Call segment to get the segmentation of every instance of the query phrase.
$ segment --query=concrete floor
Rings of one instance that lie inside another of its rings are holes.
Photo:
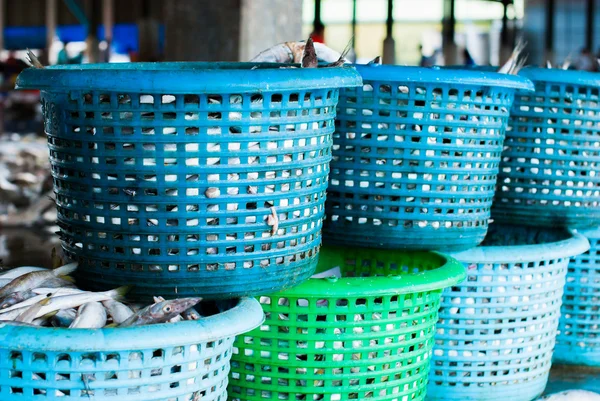
[[[563,365],[553,365],[545,394],[550,394],[572,389],[577,389],[595,392],[600,394],[600,368],[593,368],[573,366]]]

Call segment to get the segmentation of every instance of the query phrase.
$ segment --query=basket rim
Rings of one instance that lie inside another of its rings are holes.
[[[388,257],[399,255],[431,256],[438,259],[440,266],[436,269],[399,276],[353,277],[339,278],[334,277],[324,278],[311,278],[305,282],[293,288],[271,294],[284,297],[290,296],[295,297],[325,298],[342,296],[349,297],[368,298],[374,296],[407,294],[411,293],[436,291],[457,284],[466,278],[466,270],[463,264],[445,254],[432,251],[407,251],[384,249],[377,249],[328,245],[321,247],[319,254],[319,264],[326,264],[332,267],[341,265],[348,254],[355,252],[358,256],[365,258],[381,258],[382,254]]]
[[[558,230],[565,234],[566,238],[562,240],[540,244],[531,245],[489,246],[480,246],[463,251],[450,253],[451,256],[464,263],[512,263],[570,258],[583,253],[590,249],[589,241],[581,234],[569,229],[564,228]],[[553,228],[541,228],[551,230]]]
[[[465,85],[497,86],[512,89],[530,91],[534,91],[534,85],[528,78],[516,75],[501,74],[497,72],[472,69],[443,68],[439,66],[426,67],[388,65],[369,64],[365,65],[354,64],[357,70],[362,76],[364,81],[388,81],[392,82],[452,84]]]
[[[600,226],[596,226],[598,227],[584,227],[576,229],[577,232],[581,234],[587,238],[595,239],[599,239],[600,237]]]
[[[115,63],[49,66],[45,68],[29,68],[22,71],[17,78],[15,89],[37,89],[52,92],[64,92],[71,90],[104,91],[131,93],[147,93],[182,94],[205,93],[213,94],[226,93],[246,93],[330,89],[358,86],[362,84],[362,80],[356,69],[351,66],[324,68],[280,68],[298,65],[289,64],[237,62],[144,62],[140,63]]]
[[[569,70],[541,68],[541,67],[528,66],[522,69],[519,73],[520,76],[525,77],[535,82],[544,82],[564,84],[570,84],[592,86],[600,86],[600,73],[596,72]]]
[[[122,328],[80,329],[20,326],[12,325],[8,322],[0,322],[0,349],[25,350],[40,350],[48,352],[91,352],[114,351],[134,351],[143,349],[206,343],[242,334],[259,326],[264,322],[264,313],[257,299],[245,297],[239,299],[238,304],[224,312],[195,321],[189,321]]]

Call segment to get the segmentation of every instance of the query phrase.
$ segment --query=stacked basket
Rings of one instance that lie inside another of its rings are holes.
[[[481,247],[453,255],[472,267],[465,284],[449,291],[443,299],[429,390],[431,400],[461,400],[465,399],[530,401],[537,398],[546,386],[555,344],[558,341],[557,359],[580,362],[593,355],[597,330],[594,292],[597,285],[592,264],[595,253],[579,256],[589,248],[588,240],[568,229],[598,223],[598,139],[597,107],[599,100],[600,80],[592,73],[526,68],[519,74],[534,81],[535,93],[522,92],[517,95],[512,109],[498,177],[497,191],[492,211],[493,220],[509,225],[496,225]],[[561,304],[563,317],[559,328]],[[571,256],[576,260],[569,266]]]
[[[580,71],[563,71],[529,68],[521,73],[535,82],[536,94],[519,96],[512,113],[512,125],[502,163],[497,198],[493,213],[494,219],[540,226],[561,226],[579,229],[592,242],[589,252],[574,258],[569,266],[564,294],[555,358],[559,363],[576,364],[600,367],[600,322],[599,312],[600,272],[598,268],[598,246],[600,218],[600,78],[599,74]]]
[[[145,63],[65,66],[25,70],[18,79],[18,88],[40,88],[63,248],[67,255],[79,262],[78,283],[91,290],[134,284],[130,297],[146,303],[158,294],[166,298],[202,296],[215,312],[198,321],[137,327],[92,330],[35,328],[0,324],[0,400],[5,401],[28,399],[158,401],[226,400],[233,338],[260,325],[265,316],[257,300],[241,297],[284,289],[306,280],[315,271],[321,240],[321,228],[339,88],[360,84],[360,77],[353,68],[292,69],[273,64],[227,63]]]
[[[365,82],[362,87],[344,89],[340,95],[324,227],[324,246],[318,271],[338,266],[340,270],[337,277],[313,279],[293,289],[260,297],[268,317],[262,327],[237,338],[232,359],[231,400],[424,400],[426,391],[439,304],[443,289],[456,286],[465,275],[465,268],[453,258],[430,251],[435,250],[460,250],[477,246],[486,235],[508,114],[516,89],[529,89],[527,79],[477,71],[460,72],[437,69],[370,65],[357,67]]]

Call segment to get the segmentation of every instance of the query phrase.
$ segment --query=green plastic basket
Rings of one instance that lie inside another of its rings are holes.
[[[266,321],[261,327],[237,338],[234,345],[228,400],[327,400],[331,401],[354,400],[424,400],[433,340],[441,292],[445,288],[456,284],[465,278],[465,267],[455,260],[435,252],[411,252],[353,248],[323,247],[318,267],[320,272],[339,265],[342,278],[312,278],[295,288],[260,298],[266,313]]]

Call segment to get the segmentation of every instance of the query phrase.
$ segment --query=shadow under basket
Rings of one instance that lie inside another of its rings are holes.
[[[582,235],[559,229],[541,229],[493,224],[481,246],[465,251],[450,254],[467,267],[467,279],[443,292],[430,374],[427,399],[433,401],[475,400],[480,401],[532,401],[542,394],[547,383],[556,336],[567,266],[571,257],[585,252],[590,245]]]
[[[88,289],[104,289],[135,283],[131,298],[147,300],[154,296],[201,296],[205,298],[226,298],[259,294],[292,286],[310,277],[316,266],[320,243],[338,88],[362,83],[359,75],[352,67],[301,69],[272,64],[240,63],[133,63],[51,67],[25,70],[17,79],[18,88],[40,88],[62,241],[66,255],[80,262],[79,282]]]
[[[94,400],[103,401],[186,401],[199,400],[226,401],[229,367],[234,336],[258,327],[264,319],[261,307],[255,299],[244,298],[230,302],[220,301],[216,304],[222,312],[198,320],[127,328],[91,329],[74,329],[14,326],[7,322],[0,322],[0,400],[7,401],[39,400],[56,401]]]
[[[377,65],[356,66],[365,81],[362,87],[341,90],[337,115],[323,235],[325,243],[340,245],[396,249],[435,250],[461,250],[477,246],[484,238],[488,225],[506,126],[516,90],[533,88],[530,81],[525,78],[485,71]]]
[[[454,259],[432,252],[407,252],[353,248],[322,247],[318,271],[339,267],[341,277],[312,278],[296,287],[259,298],[266,313],[266,321],[262,326],[238,338],[235,343],[228,399],[235,401],[294,400],[319,400],[334,401],[357,400],[424,400],[439,301],[442,289],[460,282],[465,276],[465,268]]]

